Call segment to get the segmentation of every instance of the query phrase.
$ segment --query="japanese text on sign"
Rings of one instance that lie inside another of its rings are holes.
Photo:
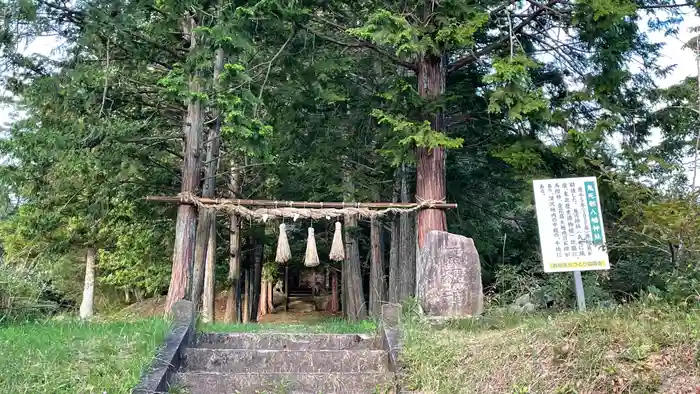
[[[545,272],[555,272],[609,269],[609,261],[605,247],[605,239],[603,222],[596,181],[594,177],[539,180],[533,181],[542,255]]]

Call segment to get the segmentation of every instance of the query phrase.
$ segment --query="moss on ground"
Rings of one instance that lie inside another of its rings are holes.
[[[700,393],[700,357],[697,350],[700,337],[700,311],[661,306],[634,305],[607,310],[595,310],[582,314],[573,312],[554,315],[516,315],[498,312],[476,319],[456,321],[438,327],[416,317],[407,317],[403,358],[408,370],[403,383],[407,389],[437,394],[476,393],[480,394],[517,393],[595,394],[648,393]]]

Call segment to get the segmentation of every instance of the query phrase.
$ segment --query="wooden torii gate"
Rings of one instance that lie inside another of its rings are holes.
[[[190,204],[202,209],[212,209],[216,211],[224,211],[254,220],[263,221],[280,218],[304,218],[319,219],[349,215],[371,219],[374,225],[376,217],[411,212],[423,209],[456,209],[458,204],[441,201],[422,201],[415,203],[387,202],[326,202],[237,199],[226,199],[199,197],[189,193],[181,194],[177,196],[147,196],[146,201],[181,204]],[[241,321],[241,291],[240,280],[236,280],[236,295],[238,307],[238,321]],[[378,245],[380,237],[371,236],[372,253],[378,253],[379,249]],[[201,296],[197,294],[189,294],[193,301],[198,301]],[[285,289],[288,288],[287,278],[288,274],[287,268],[285,272]],[[371,225],[372,232],[378,231],[379,226]],[[195,278],[190,277],[190,288]],[[240,257],[240,250],[234,252]],[[203,264],[203,262],[192,262],[196,264]]]

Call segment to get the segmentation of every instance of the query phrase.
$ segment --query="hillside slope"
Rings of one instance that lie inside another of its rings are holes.
[[[518,393],[596,394],[601,393],[700,393],[700,310],[681,310],[666,306],[653,307],[637,305],[589,312],[523,316],[504,314],[488,315],[477,319],[454,322],[438,327],[416,318],[407,318],[403,359],[408,369],[404,382],[406,388],[426,393],[473,393],[477,394]]]

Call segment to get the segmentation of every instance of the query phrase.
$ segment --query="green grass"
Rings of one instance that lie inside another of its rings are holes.
[[[92,323],[83,323],[75,321],[32,323],[0,327],[0,393],[15,394],[103,394],[127,394],[138,381],[142,371],[149,366],[157,348],[161,345],[169,326],[165,320],[151,319],[132,322]]]
[[[577,313],[518,315],[499,312],[481,318],[451,322],[439,327],[414,316],[406,319],[403,359],[409,371],[403,383],[409,389],[439,394],[472,393],[496,394],[500,393],[611,394],[625,393],[634,394],[685,392],[700,387],[700,357],[697,350],[700,337],[700,310],[681,310],[666,306],[647,307],[636,305],[608,310],[595,310],[583,314]]]
[[[245,324],[227,324],[221,323],[205,324],[199,325],[199,330],[203,332],[215,332],[219,333],[234,332],[271,332],[294,333],[329,333],[334,334],[357,333],[371,333],[377,330],[374,322],[366,320],[354,323],[338,318],[328,318],[307,323],[292,324],[288,323],[281,323],[259,324],[255,323]]]

